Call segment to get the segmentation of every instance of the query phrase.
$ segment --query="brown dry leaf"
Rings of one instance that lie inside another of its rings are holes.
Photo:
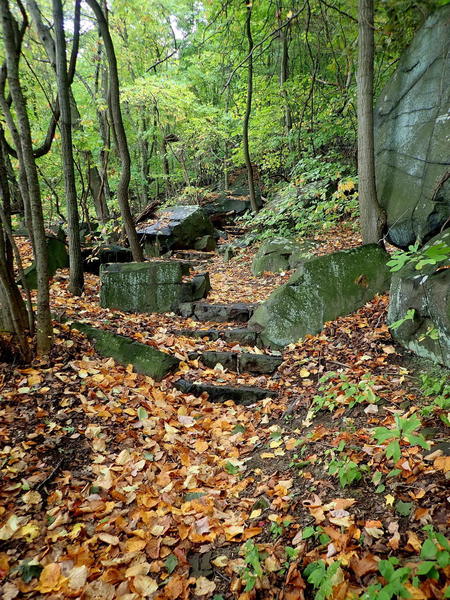
[[[196,581],[195,592],[198,596],[202,596],[207,595],[213,592],[216,588],[216,584],[212,581],[201,575]]]
[[[113,535],[103,532],[99,534],[98,533],[98,538],[102,541],[106,543],[115,546],[113,545],[117,545],[121,542],[118,536]]]
[[[378,571],[378,564],[379,560],[372,553],[366,553],[362,558],[354,557],[350,560],[350,566],[353,571],[357,577],[361,578],[368,573]]]
[[[82,588],[85,584],[87,580],[88,573],[88,569],[86,565],[84,565],[77,567],[73,567],[71,571],[69,572],[68,577],[69,587],[73,590],[78,590]]]
[[[133,582],[133,586],[138,593],[143,597],[147,597],[153,594],[158,588],[158,584],[156,580],[146,575],[141,574],[134,577]]]
[[[407,543],[407,549],[408,547],[411,549],[416,552],[420,552],[422,544],[418,537],[416,533],[412,531],[408,531],[407,534],[408,534]]]
[[[46,565],[42,571],[39,578],[39,584],[37,588],[41,593],[47,593],[59,591],[63,586],[66,583],[67,579],[62,576],[61,569],[60,565],[56,563],[51,563]]]

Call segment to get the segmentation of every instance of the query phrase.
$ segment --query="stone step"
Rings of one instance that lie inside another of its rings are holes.
[[[211,304],[204,302],[188,302],[180,304],[179,314],[184,317],[190,317],[198,321],[225,322],[247,322],[251,317],[257,306],[256,304],[237,303],[233,304]]]
[[[174,250],[172,256],[172,258],[179,260],[183,260],[201,262],[207,262],[213,259],[215,255],[215,252],[210,252],[191,250]]]
[[[210,402],[223,402],[231,400],[240,405],[249,405],[267,398],[272,398],[277,396],[277,392],[254,386],[215,385],[210,383],[197,383],[184,379],[180,379],[174,382],[174,386],[181,392],[191,394],[195,396],[199,396],[206,391]]]
[[[236,328],[218,329],[214,328],[206,329],[191,329],[173,330],[172,334],[176,335],[199,339],[207,338],[212,341],[215,341],[220,339],[229,342],[234,342],[248,346],[260,346],[260,344],[257,332],[252,331],[245,327]]]
[[[270,374],[276,371],[283,361],[282,356],[277,356],[244,352],[220,351],[206,351],[202,352],[193,352],[189,354],[189,360],[199,359],[204,366],[212,368],[219,363],[225,368],[231,371],[235,371],[239,373],[244,372],[256,374]]]

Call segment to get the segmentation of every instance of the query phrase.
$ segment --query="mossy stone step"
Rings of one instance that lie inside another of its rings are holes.
[[[85,334],[88,339],[92,342],[97,352],[103,356],[107,357],[111,357],[121,364],[125,365],[132,364],[136,372],[149,376],[158,381],[162,379],[178,366],[180,361],[174,357],[148,345],[137,342],[131,338],[93,327],[86,323],[74,322],[70,326]]]
[[[190,261],[203,262],[207,262],[213,259],[216,253],[212,252],[208,252],[197,250],[189,250],[181,251],[183,250],[173,251],[172,258]]]
[[[240,405],[250,405],[267,398],[273,398],[277,396],[277,392],[254,386],[244,386],[216,385],[209,383],[195,383],[185,379],[180,379],[174,382],[174,386],[183,393],[188,393],[198,397],[203,393],[207,393],[210,402],[223,402],[231,400]]]
[[[222,322],[248,322],[255,310],[257,305],[253,304],[240,303],[230,304],[211,304],[204,302],[188,302],[180,304],[179,314],[184,317],[190,317],[199,321]]]
[[[239,328],[217,329],[216,328],[204,329],[193,329],[173,330],[173,334],[198,339],[208,338],[209,340],[214,341],[221,339],[228,342],[236,342],[243,345],[254,346],[259,346],[259,341],[257,332],[248,329],[244,327]]]
[[[277,356],[244,352],[220,351],[205,351],[203,352],[194,352],[189,355],[190,360],[198,358],[206,367],[212,368],[218,363],[230,371],[245,372],[256,374],[270,374],[276,371],[281,364],[283,360],[281,356]]]

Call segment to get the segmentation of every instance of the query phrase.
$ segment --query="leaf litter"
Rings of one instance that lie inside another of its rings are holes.
[[[425,400],[407,366],[405,352],[393,345],[385,321],[387,298],[379,296],[352,315],[327,324],[323,332],[284,349],[282,367],[272,376],[237,375],[222,368],[204,369],[188,353],[208,349],[242,349],[234,344],[178,336],[172,331],[199,328],[199,323],[173,315],[131,315],[98,307],[98,278],[88,274],[85,294],[80,299],[68,296],[66,271],[57,274],[52,286],[52,309],[62,317],[81,319],[175,354],[181,361],[179,371],[159,383],[97,355],[82,334],[55,320],[55,345],[49,360],[28,367],[1,365],[1,415],[0,568],[3,598],[117,598],[123,600],[197,598],[281,598],[354,598],[388,588],[398,573],[400,587],[414,598],[448,598],[447,582],[450,572],[444,535],[448,517],[448,456],[440,449],[447,433],[444,411],[438,407],[423,411]],[[254,250],[244,249],[238,258],[225,263],[217,256],[208,266],[213,287],[209,302],[262,301],[290,273],[252,277],[249,269]],[[197,381],[256,385],[278,391],[278,396],[245,408],[229,401],[219,405],[176,391],[171,383],[181,375]],[[354,233],[341,226],[323,239],[320,254],[355,244]],[[399,422],[405,424],[405,434],[399,441],[400,456],[388,457],[389,436]],[[373,438],[375,428],[385,428],[386,442]],[[408,434],[407,429],[417,416],[422,427]],[[420,431],[430,431],[426,442]]]

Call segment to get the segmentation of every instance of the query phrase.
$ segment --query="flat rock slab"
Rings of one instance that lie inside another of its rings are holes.
[[[194,352],[189,355],[190,360],[198,358],[205,366],[213,368],[216,364],[220,364],[225,368],[231,371],[240,372],[244,372],[256,374],[270,374],[277,370],[283,361],[282,357],[262,354],[226,351],[205,351],[200,353]]]
[[[210,288],[209,275],[206,273],[197,275],[189,282],[183,282],[183,275],[189,274],[189,265],[182,261],[152,261],[140,263],[116,264],[102,265],[100,271],[100,303],[102,307],[118,309],[126,312],[145,313],[160,313],[176,311],[180,304],[200,299],[206,296]]]
[[[287,283],[279,287],[269,296],[268,300],[256,309],[248,326],[258,332],[264,345],[269,347],[280,348],[297,341],[306,335],[319,333],[326,322],[351,313],[362,306],[377,294],[385,292],[389,288],[390,272],[386,265],[389,255],[382,249],[375,245],[367,245],[360,247],[310,259],[295,272]]]
[[[416,34],[411,44],[401,58],[394,74],[380,95],[374,111],[376,182],[378,198],[387,213],[388,238],[393,244],[405,248],[417,239],[425,241],[437,234],[450,215],[450,179],[446,178],[449,169],[450,85],[450,6],[445,6],[434,11]]]
[[[141,237],[144,242],[145,251],[148,256],[158,256],[172,249],[186,249],[193,248],[197,239],[204,236],[213,236],[215,232],[214,227],[205,212],[199,206],[176,206],[169,209],[158,211],[158,219],[154,222],[145,226],[141,226],[137,232]]]
[[[90,341],[92,341],[97,352],[103,356],[113,358],[121,364],[125,365],[132,364],[136,372],[149,376],[158,381],[162,379],[172,371],[176,369],[180,361],[176,358],[147,345],[135,341],[130,338],[107,331],[95,328],[85,323],[74,322],[70,326],[85,334]]]
[[[388,313],[388,325],[392,326],[396,322],[404,321],[391,331],[393,338],[405,347],[419,355],[450,368],[450,270],[448,266],[448,250],[443,252],[442,259],[433,264],[425,264],[420,270],[416,269],[417,261],[407,264],[399,271],[393,274],[390,292],[390,303]],[[427,257],[426,252],[433,252],[433,248],[450,248],[450,230],[447,230],[436,236],[419,252],[418,257],[422,256]],[[408,313],[412,316],[404,320]]]
[[[207,338],[212,341],[222,339],[228,342],[236,342],[243,345],[252,346],[259,346],[259,341],[257,333],[244,327],[240,328],[220,329],[210,328],[212,329],[200,329],[196,330],[192,329],[176,330],[173,331],[174,334],[198,339]]]
[[[254,304],[237,303],[233,304],[210,304],[203,302],[193,302],[180,305],[180,314],[184,317],[190,317],[199,321],[224,322],[247,322],[254,312],[256,305]]]
[[[196,261],[197,263],[202,262],[207,262],[211,261],[214,257],[214,253],[196,250],[194,251],[177,251],[173,253],[173,258],[180,259],[190,261]]]
[[[195,383],[182,378],[173,383],[176,388],[184,393],[188,393],[195,396],[199,396],[206,391],[209,401],[214,402],[223,402],[231,400],[240,405],[250,405],[267,398],[272,398],[277,396],[276,392],[252,386],[230,386],[228,385],[220,386],[208,383]]]

